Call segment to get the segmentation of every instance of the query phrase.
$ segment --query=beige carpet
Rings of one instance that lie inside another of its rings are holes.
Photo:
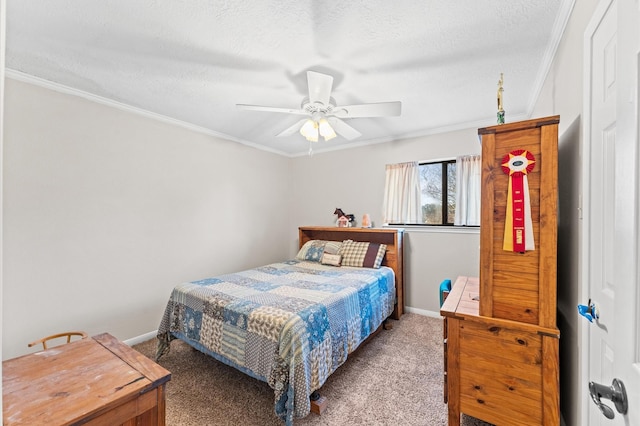
[[[321,394],[328,398],[328,409],[320,416],[313,414],[295,421],[296,425],[447,425],[447,406],[443,402],[443,368],[442,323],[440,319],[413,314],[405,314],[400,321],[392,321],[393,329],[383,330],[369,342],[365,344],[330,377],[321,390]],[[273,413],[273,392],[266,383],[256,380],[197,351],[177,339],[171,343],[171,352],[161,358],[160,364],[172,372],[172,379],[167,385],[167,426],[235,425],[278,426],[284,425]],[[156,347],[154,338],[133,347],[153,360]],[[463,426],[484,426],[488,424],[463,415]]]

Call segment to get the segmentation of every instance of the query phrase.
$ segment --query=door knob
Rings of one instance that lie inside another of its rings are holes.
[[[589,320],[589,323],[599,319],[599,313],[598,308],[595,302],[592,302],[590,298],[587,305],[578,305],[578,310],[579,314],[583,316]]]
[[[616,378],[614,378],[611,386],[606,386],[598,383],[592,382],[589,383],[589,389],[591,397],[594,402],[598,407],[604,416],[609,419],[613,419],[615,416],[613,409],[602,402],[601,398],[610,399],[614,404],[617,411],[623,415],[627,413],[628,408],[628,404],[626,392],[623,382]]]

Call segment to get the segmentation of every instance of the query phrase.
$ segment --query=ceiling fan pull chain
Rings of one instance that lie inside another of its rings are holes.
[[[309,140],[309,145],[308,156],[311,157],[313,156],[312,142],[310,141]]]

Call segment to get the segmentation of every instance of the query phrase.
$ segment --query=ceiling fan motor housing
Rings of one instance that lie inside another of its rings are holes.
[[[329,104],[325,104],[319,101],[314,102],[310,102],[309,97],[305,97],[301,103],[301,109],[305,111],[311,115],[318,112],[325,114],[323,115],[331,114],[336,106],[337,105],[335,99],[332,97],[329,98]]]

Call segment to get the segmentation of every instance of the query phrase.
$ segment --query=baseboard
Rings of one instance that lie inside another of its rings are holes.
[[[142,335],[125,340],[122,342],[130,346],[132,346],[146,341],[156,337],[157,333],[157,329],[153,331],[149,332]]]
[[[441,318],[441,316],[439,312],[437,312],[416,308],[405,306],[405,311],[409,313],[413,313],[425,316],[437,318]]]

